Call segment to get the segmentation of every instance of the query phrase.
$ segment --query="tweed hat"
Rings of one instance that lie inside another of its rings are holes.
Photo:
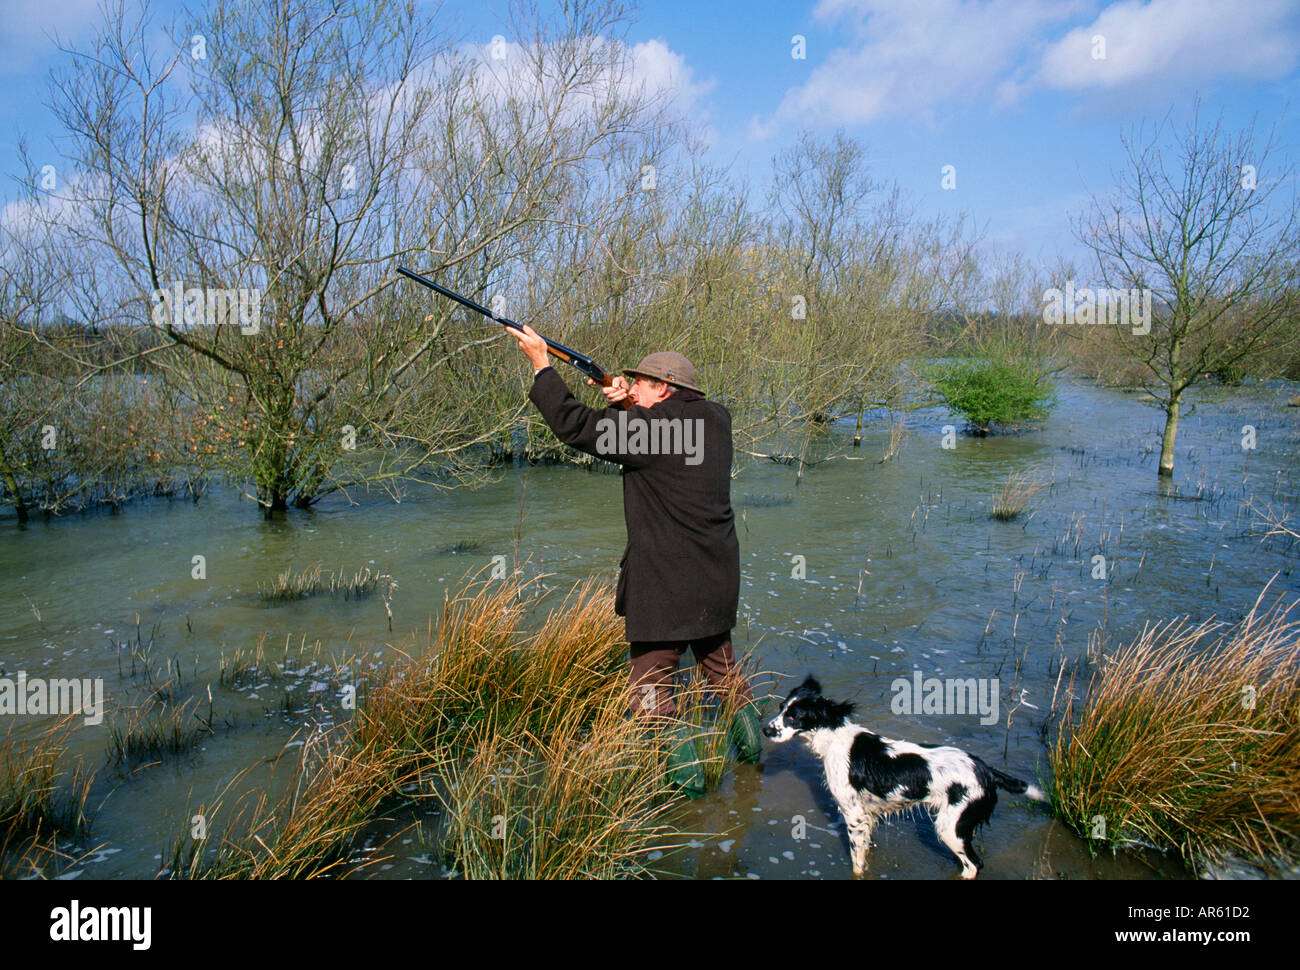
[[[644,357],[636,368],[623,370],[625,375],[647,377],[666,382],[687,389],[704,393],[695,383],[697,378],[694,365],[683,355],[673,352],[655,352]]]

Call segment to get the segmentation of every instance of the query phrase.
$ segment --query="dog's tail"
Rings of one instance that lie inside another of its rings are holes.
[[[986,765],[997,786],[1012,794],[1023,794],[1031,800],[1045,802],[1049,800],[1044,792],[1037,786],[1008,775],[996,769]]]

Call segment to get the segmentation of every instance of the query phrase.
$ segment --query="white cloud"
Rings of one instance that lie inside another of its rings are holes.
[[[630,51],[632,61],[631,84],[642,87],[649,93],[659,94],[671,100],[681,112],[690,113],[696,109],[701,99],[715,87],[714,81],[697,82],[694,78],[694,70],[687,65],[684,57],[674,52],[661,40],[656,39],[635,44]]]
[[[853,43],[833,50],[802,85],[789,91],[770,120],[754,124],[754,134],[763,137],[790,120],[813,124],[858,124],[890,117],[921,116],[930,119],[935,106],[978,95],[1008,73],[1048,26],[1080,9],[1079,4],[1035,0],[822,0],[814,12],[815,18],[833,25],[843,23]]]
[[[1128,0],[1110,5],[1089,25],[1073,29],[1046,50],[1031,85],[1076,91],[1094,88],[1113,89],[1154,83],[1162,87],[1223,78],[1270,79],[1284,76],[1295,69],[1300,38],[1300,8],[1288,0],[1257,0],[1245,6],[1214,0]],[[1104,38],[1105,59],[1093,57],[1096,37]]]
[[[586,115],[597,116],[612,100],[650,112],[662,110],[671,118],[688,118],[695,123],[695,132],[707,143],[714,139],[704,98],[716,86],[713,80],[697,80],[693,68],[663,40],[655,39],[630,45],[600,36],[588,36],[576,41],[575,48],[549,44],[539,49],[504,40],[469,46],[462,51],[472,60],[475,87],[496,99],[499,105],[510,99],[544,108],[533,120],[541,125],[552,110],[563,123],[576,123]],[[588,68],[581,72],[582,80],[571,87],[570,64],[574,58],[589,58]]]
[[[582,98],[597,100],[611,93],[633,101],[665,103],[683,115],[700,109],[700,100],[714,88],[714,81],[696,81],[694,71],[682,55],[675,52],[662,40],[654,39],[629,46],[597,36],[586,38],[594,63],[602,65],[580,93]],[[492,44],[472,46],[467,52],[478,61],[477,77],[490,88],[507,95],[542,100],[556,95],[551,88],[559,71],[553,67],[544,72],[547,79],[539,85],[535,65],[537,54],[514,42],[503,42],[494,55]],[[550,63],[558,54],[549,48],[542,56]]]
[[[1119,0],[1096,13],[1097,3],[1076,0],[821,0],[813,14],[821,23],[841,28],[848,41],[830,52],[803,84],[790,90],[772,116],[752,122],[751,135],[763,139],[790,122],[819,126],[862,124],[897,116],[932,122],[938,110],[954,111],[976,99],[1004,106],[1044,88],[1085,94],[1104,91],[1149,98],[1192,84],[1230,78],[1261,80],[1284,77],[1295,69],[1300,48],[1300,5],[1293,0],[1257,0],[1248,5],[1212,0]],[[1105,37],[1106,59],[1093,59],[1095,36]],[[1085,18],[1092,23],[1060,30]]]

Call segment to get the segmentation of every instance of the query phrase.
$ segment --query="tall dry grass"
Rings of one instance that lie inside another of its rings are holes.
[[[610,703],[585,725],[578,716],[561,717],[548,743],[536,744],[494,733],[489,726],[477,730],[472,754],[451,764],[446,774],[445,802],[449,823],[443,842],[444,860],[465,878],[617,878],[648,874],[648,852],[671,847],[674,833],[665,816],[672,802],[663,767],[668,745],[661,738],[644,734],[641,725],[623,716],[619,703]]]
[[[991,514],[995,518],[1005,521],[1013,520],[1028,510],[1037,494],[1045,487],[1045,483],[1038,481],[1030,471],[1010,473],[993,497]]]
[[[1212,620],[1195,625],[1184,619],[1147,627],[1133,643],[1103,660],[1090,685],[1086,705],[1077,713],[1068,702],[1051,755],[1055,774],[1053,800],[1062,817],[1079,832],[1115,843],[1132,841],[1177,851],[1193,868],[1234,853],[1265,866],[1298,858],[1300,842],[1300,623],[1290,617],[1295,604],[1262,608],[1263,593],[1244,620],[1231,628]]]
[[[904,416],[900,416],[896,418],[891,417],[889,424],[889,439],[882,451],[881,464],[898,457],[901,453],[906,433]]]
[[[42,874],[50,865],[67,858],[60,849],[59,838],[74,839],[87,833],[91,824],[87,804],[94,775],[79,764],[68,770],[67,736],[73,727],[73,718],[67,718],[56,723],[36,736],[21,743],[11,726],[0,743],[0,876],[10,877]]]
[[[626,647],[608,583],[581,583],[533,629],[528,626],[540,599],[536,588],[513,577],[497,583],[480,583],[448,597],[436,627],[431,623],[422,643],[410,643],[362,695],[351,724],[307,738],[284,794],[275,800],[261,790],[236,799],[220,837],[198,840],[187,834],[175,844],[167,872],[194,877],[302,878],[356,874],[386,857],[383,848],[359,855],[359,838],[373,823],[408,812],[412,802],[437,805],[445,822],[439,840],[446,865],[465,878],[599,878],[648,874],[649,852],[671,848],[673,835],[664,818],[674,797],[665,772],[668,741],[625,716],[628,702]],[[711,752],[713,777],[720,777],[727,753]],[[687,703],[695,704],[698,687],[686,690]],[[206,815],[222,815],[220,800]]]

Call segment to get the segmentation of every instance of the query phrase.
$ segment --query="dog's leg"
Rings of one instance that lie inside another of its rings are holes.
[[[940,809],[935,820],[936,832],[941,840],[956,856],[962,867],[961,878],[966,879],[974,879],[978,873],[980,861],[970,842],[969,836],[963,838],[958,831],[963,806],[960,802],[957,806],[947,805]]]
[[[861,876],[866,872],[867,866],[866,858],[869,851],[875,818],[873,814],[859,803],[842,808],[851,845],[851,858],[854,876]]]

